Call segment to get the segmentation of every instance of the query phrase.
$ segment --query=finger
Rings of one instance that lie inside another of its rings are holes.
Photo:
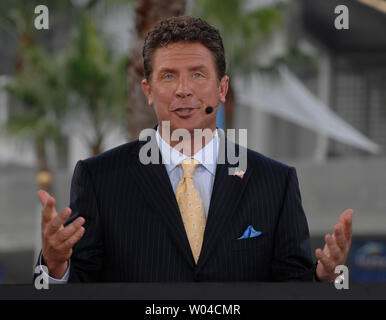
[[[335,270],[335,263],[324,254],[322,250],[318,249],[315,251],[315,255],[316,257],[323,266],[325,270],[325,272],[329,273],[333,273]]]
[[[63,224],[69,217],[71,213],[71,209],[67,207],[66,207],[58,214],[56,216],[50,223],[48,227],[48,234],[51,235],[55,233],[60,229]]]
[[[344,218],[344,222],[343,224],[344,230],[344,234],[346,238],[346,240],[350,242],[351,241],[352,233],[352,218],[354,213],[351,209],[351,212],[347,213]]]
[[[81,228],[85,221],[85,219],[81,217],[79,217],[74,221],[63,229],[64,230],[59,231],[57,237],[59,243],[63,243],[64,242],[72,236]]]
[[[56,202],[55,198],[52,197],[48,195],[48,198],[47,198],[42,210],[42,223],[45,224],[49,223],[50,221],[56,217],[56,215],[57,215],[55,206]]]
[[[50,194],[44,190],[39,190],[37,194],[42,206],[44,206],[49,198],[50,198]]]
[[[325,236],[325,240],[330,253],[331,258],[335,261],[338,262],[342,259],[342,253],[336,242],[331,235],[330,236],[329,234]]]
[[[80,227],[72,236],[65,241],[61,247],[63,249],[68,250],[72,248],[82,237],[84,235],[85,229],[84,227]]]
[[[351,209],[346,209],[340,216],[338,221],[338,225],[339,224],[345,225],[344,224],[347,219],[351,219],[354,213],[355,212]]]
[[[338,246],[342,251],[346,251],[347,247],[347,241],[344,234],[342,225],[341,227],[339,224],[334,227],[334,238]]]

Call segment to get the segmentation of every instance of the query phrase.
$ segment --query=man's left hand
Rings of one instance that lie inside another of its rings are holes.
[[[352,217],[354,213],[352,209],[348,209],[343,212],[333,230],[333,235],[327,234],[325,236],[325,245],[322,251],[320,248],[315,251],[315,255],[319,262],[316,269],[316,274],[319,279],[326,282],[333,282],[339,275],[334,272],[337,265],[344,265],[351,245],[352,231]]]

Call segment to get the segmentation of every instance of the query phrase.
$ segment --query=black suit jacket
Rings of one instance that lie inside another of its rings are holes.
[[[311,256],[309,233],[306,218],[302,208],[298,182],[295,169],[270,159],[251,150],[247,150],[247,169],[242,179],[228,174],[229,163],[217,165],[216,173],[201,254],[197,266],[194,261],[180,215],[179,210],[169,178],[163,164],[142,165],[139,159],[139,151],[144,142],[138,140],[123,145],[99,155],[77,163],[72,180],[70,206],[73,212],[67,224],[80,216],[85,218],[85,235],[74,247],[71,262],[69,282],[106,282],[214,281],[274,281],[311,280],[315,269]],[[237,240],[249,225],[263,233],[256,238]]]

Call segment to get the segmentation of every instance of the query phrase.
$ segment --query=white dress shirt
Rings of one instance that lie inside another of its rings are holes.
[[[200,164],[196,168],[193,180],[196,188],[200,194],[204,205],[206,217],[208,217],[209,208],[212,191],[216,170],[217,159],[219,147],[217,129],[213,137],[202,149],[191,157],[198,160]],[[181,153],[172,147],[161,137],[157,127],[156,137],[157,143],[162,155],[162,161],[165,167],[175,194],[178,184],[183,176],[183,172],[182,168],[179,164],[185,159],[190,157]]]
[[[196,168],[194,175],[194,184],[201,196],[204,205],[206,217],[208,217],[208,213],[215,175],[219,148],[218,135],[217,128],[213,137],[202,149],[191,157],[198,160],[200,164]],[[183,176],[183,172],[182,168],[179,164],[185,159],[190,157],[181,153],[168,144],[161,136],[159,133],[159,128],[157,128],[156,137],[157,144],[162,156],[162,162],[165,166],[168,175],[175,194],[179,182]],[[63,284],[68,282],[70,263],[69,259],[69,265],[65,274],[62,279],[56,279],[48,276],[49,284]],[[40,265],[42,265],[42,255],[39,256]],[[45,271],[41,269],[43,273]]]

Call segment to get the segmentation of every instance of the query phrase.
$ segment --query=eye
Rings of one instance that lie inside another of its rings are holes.
[[[196,78],[200,78],[204,76],[201,74],[202,73],[197,72],[192,75]]]
[[[174,78],[175,77],[171,74],[166,74],[162,77],[165,79],[169,80]]]

